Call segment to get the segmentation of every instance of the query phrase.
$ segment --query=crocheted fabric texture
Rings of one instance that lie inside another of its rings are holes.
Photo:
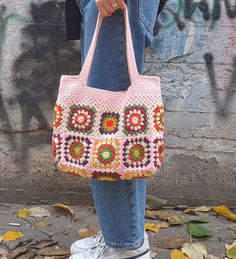
[[[164,110],[162,101],[160,95],[145,94],[129,92],[109,94],[106,90],[95,89],[99,94],[98,96],[87,93],[83,89],[75,95],[61,89],[61,93],[58,98],[54,106],[53,117],[52,152],[54,160],[59,171],[88,178],[92,178],[100,180],[126,180],[138,178],[147,178],[154,175],[164,162],[164,142],[163,138],[164,126]]]

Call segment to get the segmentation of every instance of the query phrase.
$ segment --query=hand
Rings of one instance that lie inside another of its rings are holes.
[[[118,9],[124,9],[125,7],[125,5],[124,0],[95,0],[98,10],[101,14],[103,16],[110,16]],[[117,3],[117,5],[115,6],[111,6],[115,4]]]

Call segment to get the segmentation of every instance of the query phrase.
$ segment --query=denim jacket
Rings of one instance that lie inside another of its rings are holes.
[[[81,13],[79,8],[76,2],[76,0],[66,0],[65,5],[65,26],[66,32],[65,41],[74,40],[79,40],[80,38],[80,31]],[[139,17],[140,19],[145,25],[148,29],[153,29],[154,24],[150,24],[149,17],[148,8],[150,8],[151,7],[147,4],[149,0],[138,0],[140,8],[139,9]],[[158,15],[162,10],[164,8],[165,4],[168,0],[161,0],[159,5],[157,14],[155,15],[157,20]],[[130,1],[134,1],[136,0],[132,0]]]

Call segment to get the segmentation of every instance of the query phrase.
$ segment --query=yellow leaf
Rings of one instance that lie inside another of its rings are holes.
[[[171,259],[191,259],[179,250],[177,249],[175,249],[171,251]]]
[[[18,217],[24,219],[22,218],[26,218],[30,213],[31,215],[31,211],[27,208],[24,208],[18,211]]]
[[[151,223],[145,223],[144,228],[146,229],[144,230],[149,230],[156,233],[161,229],[159,228],[164,228],[169,227],[169,223],[168,223],[164,221],[161,222],[157,224]]]
[[[196,210],[192,208],[188,208],[183,211],[186,215],[187,214],[199,215],[200,213]]]
[[[80,238],[84,238],[93,236],[98,234],[99,230],[97,229],[81,229],[80,228],[79,233]]]
[[[230,219],[236,221],[236,214],[233,214],[228,208],[223,205],[221,206],[216,206],[211,209],[218,214]]]
[[[72,215],[74,215],[74,210],[70,207],[68,205],[62,204],[54,204],[53,207],[60,208],[65,210],[71,214]]]
[[[4,241],[10,241],[15,240],[24,236],[21,232],[9,231],[7,232],[3,235],[0,236],[0,239]]]
[[[208,206],[207,206],[203,205],[205,206],[196,207],[195,210],[199,212],[208,212],[213,208]]]

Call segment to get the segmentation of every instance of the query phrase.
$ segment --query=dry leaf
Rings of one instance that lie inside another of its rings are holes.
[[[156,242],[157,246],[165,249],[171,249],[178,248],[182,247],[184,243],[190,242],[190,241],[189,237],[168,237],[170,238],[160,239]]]
[[[227,244],[225,244],[226,250],[226,255],[230,258],[236,258],[236,241],[234,241],[231,245]]]
[[[226,207],[222,205],[223,206],[216,206],[211,209],[218,214],[230,219],[234,221],[236,221],[236,214],[234,214]]]
[[[185,205],[178,205],[174,208],[182,210],[189,208],[189,206]]]
[[[220,258],[213,255],[208,255],[204,258],[207,259],[220,259]]]
[[[174,214],[172,214],[169,212],[165,210],[161,210],[157,211],[153,211],[150,215],[150,212],[148,212],[150,216],[151,214],[154,218],[155,215],[155,217],[160,219],[163,220],[171,222],[175,222],[180,220],[181,219],[178,215]]]
[[[192,208],[188,208],[183,211],[185,214],[199,215],[200,215],[200,213],[194,209]]]
[[[68,212],[72,215],[74,215],[74,211],[70,206],[63,204],[54,204],[53,207],[63,209]]]
[[[18,258],[22,255],[26,253],[27,253],[28,249],[25,245],[24,247],[19,247],[10,252],[11,258],[15,259],[13,258]]]
[[[97,229],[81,229],[80,228],[79,233],[80,238],[84,238],[93,236],[98,234],[99,230]]]
[[[152,251],[150,251],[150,259],[154,259],[157,255],[157,253]]]
[[[207,255],[207,251],[204,245],[205,244],[199,243],[186,243],[183,245],[182,252],[184,253],[192,259],[204,259]]]
[[[49,221],[38,221],[40,222],[36,222],[34,225],[37,227],[46,227],[50,225],[48,222]]]
[[[196,207],[195,210],[199,212],[209,212],[212,208],[213,207],[205,206],[199,206],[201,207]]]
[[[31,244],[30,245],[31,248],[39,249],[47,247],[54,245],[55,245],[59,242],[51,240],[41,240],[41,241]]]
[[[28,208],[24,208],[18,211],[18,217],[24,219],[22,218],[26,218],[31,212]]]
[[[162,228],[170,227],[169,226],[169,224],[167,222],[163,221],[161,222],[156,224],[152,223],[145,223],[145,224],[144,226],[145,230],[150,230],[156,233]]]
[[[171,259],[190,259],[190,258],[180,251],[180,250],[175,249],[171,251]]]
[[[3,259],[9,259],[10,258],[9,255],[8,251],[4,249],[0,249],[0,258]]]
[[[35,217],[44,217],[51,216],[51,215],[47,209],[40,207],[35,207],[28,209],[31,211],[30,216]]]
[[[9,231],[7,232],[3,235],[0,235],[0,239],[4,241],[11,241],[15,240],[24,236],[25,235],[20,232],[10,231]]]
[[[43,248],[39,250],[38,250],[37,254],[39,255],[48,256],[60,256],[69,255],[70,253],[69,249],[54,247],[45,247],[47,248]]]
[[[146,210],[145,214],[145,218],[152,219],[157,219],[157,217],[155,213],[155,211],[150,210]]]

